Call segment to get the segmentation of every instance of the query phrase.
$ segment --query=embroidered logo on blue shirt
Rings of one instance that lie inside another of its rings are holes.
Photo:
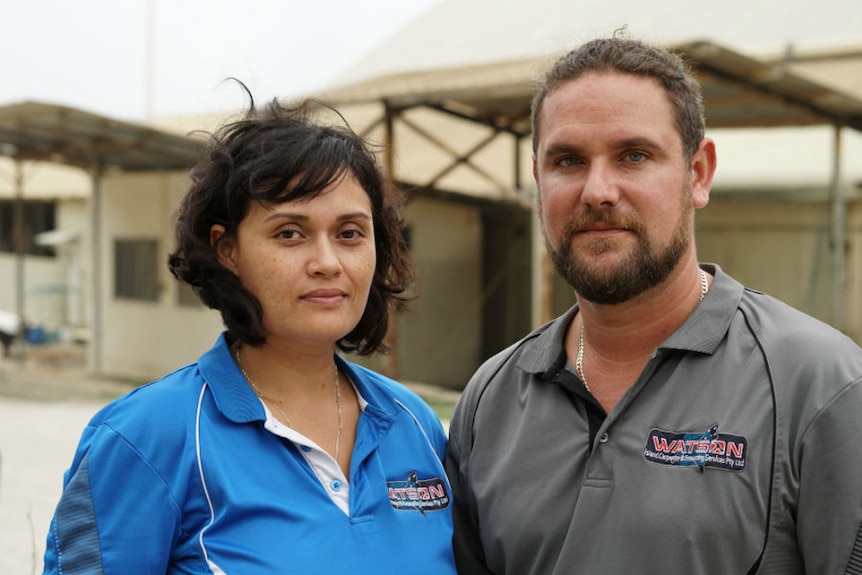
[[[409,473],[405,480],[395,481],[386,481],[391,505],[395,510],[417,511],[423,514],[428,511],[439,511],[449,507],[450,499],[444,479],[440,477],[436,477],[428,479],[419,479],[418,472],[414,471]]]
[[[722,433],[718,433],[718,425],[714,425],[703,433],[693,433],[671,432],[655,428],[650,431],[644,450],[644,457],[649,461],[660,464],[675,466],[696,466],[702,473],[706,467],[737,471],[744,470],[747,453],[747,439],[743,436]]]

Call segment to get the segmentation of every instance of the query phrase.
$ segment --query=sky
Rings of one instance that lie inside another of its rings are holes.
[[[29,100],[69,106],[120,119],[134,121],[233,110],[246,104],[243,93],[224,79],[235,76],[249,87],[256,101],[296,96],[337,84],[341,73],[400,28],[429,9],[440,0],[202,0],[40,0],[34,2],[16,1],[5,6],[0,36],[0,59],[4,73],[0,85],[0,106]]]

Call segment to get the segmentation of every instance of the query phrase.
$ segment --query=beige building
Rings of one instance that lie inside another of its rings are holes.
[[[341,104],[352,126],[378,142],[390,142],[392,154],[383,158],[406,191],[409,240],[420,278],[412,310],[397,317],[394,356],[371,364],[402,379],[460,387],[484,358],[571,304],[571,292],[550,272],[532,212],[535,191],[530,168],[529,127],[525,117],[532,81],[548,57],[575,42],[613,29],[622,10],[589,6],[595,21],[575,34],[566,33],[586,3],[537,1],[525,12],[522,2],[444,1],[366,58],[325,95]],[[700,260],[716,262],[749,286],[766,291],[862,339],[862,25],[862,7],[829,0],[819,10],[821,31],[813,29],[801,1],[782,5],[782,26],[759,26],[757,9],[768,19],[770,6],[729,6],[731,16],[694,14],[680,2],[668,1],[650,11],[650,21],[630,22],[630,33],[682,48],[702,67],[711,135],[719,144],[719,169],[709,207],[698,213],[697,230]],[[172,246],[175,210],[189,182],[182,166],[197,148],[183,133],[216,127],[217,117],[162,119],[152,126],[132,126],[93,117],[86,121],[140,137],[133,145],[116,137],[113,159],[99,157],[105,148],[79,142],[91,155],[65,168],[68,157],[35,146],[29,157],[14,131],[27,132],[18,105],[0,109],[0,143],[8,159],[0,160],[0,295],[0,310],[20,311],[31,325],[44,328],[30,338],[86,340],[90,367],[97,372],[145,382],[192,360],[212,343],[221,327],[219,315],[204,308],[171,277],[164,262]],[[18,253],[11,227],[19,205],[24,204],[26,253]]]

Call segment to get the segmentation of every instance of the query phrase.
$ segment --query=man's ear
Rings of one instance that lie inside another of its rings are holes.
[[[714,141],[709,138],[704,138],[701,142],[692,159],[691,165],[692,189],[692,201],[695,208],[701,208],[707,205],[712,183],[717,165],[716,149]]]
[[[533,154],[532,157],[532,172],[534,180],[537,184],[538,186],[538,170],[537,159],[535,154]]]
[[[235,244],[234,237],[227,234],[224,226],[219,224],[214,224],[211,226],[209,239],[211,245],[215,250],[218,256],[220,263],[226,268],[236,274],[237,270],[235,259]]]

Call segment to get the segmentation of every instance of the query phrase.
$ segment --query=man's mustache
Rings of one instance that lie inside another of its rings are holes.
[[[622,213],[616,210],[610,209],[597,210],[591,209],[578,217],[571,220],[566,226],[564,232],[567,239],[570,240],[578,233],[587,231],[594,229],[598,226],[622,229],[634,232],[639,235],[643,233],[644,227],[642,220],[635,216]]]

